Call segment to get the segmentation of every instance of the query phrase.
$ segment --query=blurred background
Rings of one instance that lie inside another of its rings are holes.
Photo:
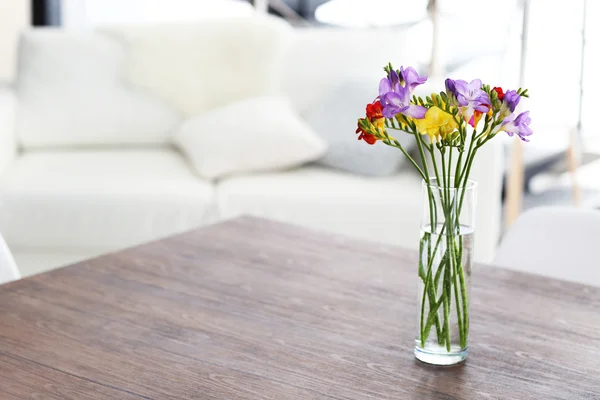
[[[467,79],[481,78],[491,84],[507,88],[528,87],[531,96],[524,107],[530,110],[535,133],[530,144],[523,145],[505,136],[498,140],[501,150],[501,189],[497,192],[499,236],[523,210],[549,204],[575,205],[590,208],[600,206],[600,142],[595,131],[594,95],[600,88],[600,78],[595,73],[600,65],[600,27],[592,22],[600,15],[600,3],[591,1],[552,2],[537,0],[252,0],[1,0],[0,5],[0,79],[6,87],[23,88],[17,84],[23,67],[19,40],[23,32],[41,28],[72,32],[91,32],[111,26],[140,25],[206,24],[211,20],[257,18],[260,14],[283,20],[296,32],[321,31],[336,35],[326,53],[340,51],[335,40],[357,43],[356,60],[384,52],[410,54],[410,61],[441,91],[444,77]],[[70,252],[76,255],[48,260],[48,253],[56,253],[61,246],[37,245],[34,233],[29,244],[25,233],[13,240],[14,224],[29,224],[15,218],[12,212],[4,210],[12,216],[1,219],[0,232],[4,233],[10,247],[16,247],[17,261],[21,259],[27,274],[42,270],[44,261],[52,267],[119,246],[81,246],[95,250]],[[362,229],[367,222],[361,220],[348,228],[345,215],[339,215],[332,231],[352,234]],[[348,181],[339,191],[369,191],[371,183]],[[283,211],[266,216],[297,222]],[[316,197],[315,204],[335,203],[335,197]],[[309,69],[316,59],[304,58],[297,61]],[[406,245],[410,239],[387,238],[388,242]],[[255,209],[240,207],[238,213],[260,213]],[[371,35],[368,41],[353,40],[362,33]],[[377,235],[378,227],[373,225],[367,236]],[[10,194],[0,183],[0,196]],[[329,222],[315,223],[317,227],[328,228]],[[172,231],[159,231],[152,234],[159,237]],[[494,253],[491,249],[483,259],[489,261]],[[27,145],[17,144],[20,152],[27,151]],[[316,192],[321,189],[307,187],[301,191]],[[392,60],[399,66],[407,57]],[[350,114],[346,119],[354,121],[360,116]],[[403,181],[392,181],[386,185],[401,185]],[[34,72],[44,75],[43,65]],[[395,35],[403,37],[403,41],[394,41]],[[40,213],[46,203],[40,200]],[[347,64],[335,66],[345,70]],[[492,235],[491,243],[500,238]],[[368,73],[381,74],[379,69]],[[85,229],[97,229],[88,224]],[[350,131],[349,139],[356,140]]]
[[[480,74],[493,63],[499,66],[505,82],[519,85],[519,67],[524,63],[523,85],[535,94],[528,104],[534,116],[534,128],[548,121],[536,137],[534,146],[529,146],[525,155],[527,189],[524,206],[528,208],[539,204],[568,203],[572,195],[573,178],[566,170],[567,150],[573,145],[577,164],[588,164],[594,159],[600,145],[594,138],[594,109],[593,94],[600,85],[600,79],[593,75],[600,60],[598,55],[599,27],[591,22],[600,14],[600,5],[595,2],[574,1],[549,3],[542,0],[529,0],[527,6],[529,10],[524,21],[525,1],[521,0],[440,0],[436,1],[368,0],[259,0],[253,1],[209,0],[4,0],[2,4],[0,46],[0,79],[9,80],[14,76],[16,44],[20,30],[27,26],[58,26],[68,29],[83,29],[115,23],[148,23],[185,22],[229,16],[248,16],[256,12],[267,12],[285,19],[297,26],[328,26],[369,29],[387,27],[400,30],[411,29],[420,37],[432,37],[435,23],[436,47],[431,52],[441,68],[437,71],[440,75],[467,66]],[[581,170],[577,185],[582,192],[576,200],[593,206],[596,202],[596,169],[589,167]],[[527,48],[523,58],[521,35],[524,24],[527,30]],[[548,99],[559,96],[560,112],[554,107],[548,107]]]

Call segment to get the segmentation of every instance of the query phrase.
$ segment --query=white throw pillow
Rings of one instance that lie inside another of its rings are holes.
[[[290,25],[280,18],[266,17],[213,19],[199,22],[149,25],[126,25],[109,31],[124,40],[130,48],[126,64],[126,79],[138,87],[144,88],[173,104],[188,117],[200,114],[234,101],[252,97],[276,94],[282,72],[283,50],[287,47],[292,31]]]
[[[355,132],[357,127],[357,118],[364,117],[366,105],[376,96],[379,81],[365,79],[347,80],[329,92],[318,101],[314,102],[312,109],[305,115],[307,123],[328,143],[328,150],[324,157],[318,161],[319,164],[360,175],[381,177],[396,174],[399,168],[407,163],[405,156],[398,149],[387,146],[381,141],[372,146],[361,140]],[[389,131],[409,152],[417,145],[414,136],[405,132]]]
[[[189,119],[183,124],[174,137],[176,145],[183,151],[191,162],[198,175],[204,178],[213,179],[240,173],[284,169],[319,159],[326,152],[326,145],[298,115],[293,109],[288,99],[284,97],[273,96],[252,98],[236,102]]]

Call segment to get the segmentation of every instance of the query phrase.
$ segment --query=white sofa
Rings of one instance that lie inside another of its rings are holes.
[[[309,28],[295,30],[279,20],[258,17],[205,22],[200,25],[145,27],[114,27],[81,33],[39,28],[23,34],[20,45],[18,75],[14,85],[0,91],[0,228],[24,276],[243,214],[252,214],[371,240],[415,248],[418,242],[422,203],[420,180],[408,166],[392,177],[368,178],[310,164],[292,170],[236,176],[211,183],[195,176],[185,158],[171,144],[171,134],[187,116],[200,113],[239,98],[272,93],[288,95],[302,116],[327,90],[349,78],[378,78],[388,60],[403,65],[418,64],[429,50],[420,48],[409,31],[349,31]],[[491,260],[498,237],[500,213],[501,158],[497,148],[491,145],[480,158],[473,177],[480,182],[478,215],[480,222],[476,243],[476,259]],[[348,131],[348,140],[356,140],[354,133]]]

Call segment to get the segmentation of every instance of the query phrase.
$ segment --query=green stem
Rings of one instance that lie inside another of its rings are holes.
[[[460,271],[458,266],[462,264],[462,252],[456,251],[456,245],[455,238],[452,234],[450,237],[451,245],[449,248],[451,261],[453,260],[452,266],[453,286],[459,332],[459,336],[461,348],[466,348],[467,331],[466,333],[463,326],[463,321],[461,307],[461,303],[459,299],[459,291],[458,287],[459,281],[458,275]],[[460,211],[461,210],[454,210],[454,205],[456,204],[457,190],[455,189],[453,197],[451,200],[451,209],[455,211],[458,216]],[[450,147],[449,152],[448,172],[452,171],[452,147]],[[462,243],[462,239],[460,236],[460,225],[457,225],[457,233]],[[462,154],[460,152],[458,164],[460,164],[460,159]],[[448,188],[448,196],[451,193],[450,188]],[[457,216],[457,224],[461,222]],[[450,203],[450,198],[446,201]]]
[[[434,147],[431,145],[426,147],[431,154],[433,166],[438,184],[443,183],[443,191],[440,187],[440,200],[444,213],[446,223],[442,227],[432,254],[428,245],[428,265],[421,307],[421,342],[424,347],[432,325],[437,322],[439,317],[437,313],[440,306],[444,305],[444,325],[441,334],[438,329],[438,343],[446,345],[447,351],[451,351],[451,332],[450,327],[452,286],[454,286],[454,293],[459,321],[460,343],[466,342],[463,320],[460,310],[460,305],[456,280],[458,275],[463,284],[461,290],[464,304],[466,296],[466,290],[464,286],[464,271],[455,257],[454,249],[455,244],[453,224],[454,216],[452,211],[457,201],[456,194],[451,200],[451,192],[448,172],[452,171],[452,148],[448,157],[448,166],[446,170],[446,154],[442,151],[442,182],[435,158]],[[445,229],[448,233],[446,236],[447,248],[432,283],[433,267],[433,262]],[[435,291],[442,273],[444,273],[442,295],[439,300],[435,301]],[[429,299],[429,314],[425,322],[425,309],[426,295]],[[435,201],[431,188],[429,187],[428,196],[430,204],[430,212],[433,208],[430,202]],[[466,169],[472,165],[472,157],[467,157],[468,162],[464,165]],[[422,159],[424,159],[422,142],[418,141]],[[468,154],[471,156],[473,151],[473,143],[471,143]],[[460,175],[468,176],[467,170],[463,170]],[[458,170],[462,156],[462,151],[459,160]],[[432,228],[437,225],[432,224]]]
[[[463,318],[461,343],[461,347],[466,348],[469,329],[469,301],[466,288],[466,283],[464,269],[462,263],[462,257],[463,243],[462,238],[459,234],[459,241],[457,263],[457,273],[460,283],[460,287],[462,306]],[[474,159],[478,149],[481,146],[476,146],[473,150],[473,140],[470,145],[470,146],[465,168],[462,174],[464,181],[463,187],[461,193],[456,219],[457,226],[460,227],[460,223],[459,219],[467,189],[467,184]]]
[[[400,149],[405,156],[413,165],[425,181],[428,181],[428,178],[423,171],[418,165],[414,159],[409,155],[400,143],[396,140],[394,138],[393,142],[390,137],[386,134],[386,139],[382,140],[386,145]]]
[[[467,293],[464,269],[462,263],[462,258],[463,242],[462,237],[459,237],[459,255],[461,262],[457,264],[459,278],[460,282],[461,296],[463,312],[463,330],[464,344],[461,340],[461,346],[462,348],[466,347],[469,330],[469,301]]]
[[[423,331],[422,337],[427,337],[429,334],[431,327],[433,324],[438,314],[437,314],[440,307],[443,302],[440,298],[431,309]],[[444,344],[440,341],[437,342],[441,345]],[[424,346],[424,342],[422,342],[423,348]]]
[[[475,135],[476,133],[475,130],[471,136],[471,139],[469,144],[469,148],[467,154],[467,158],[465,162],[465,165],[463,169],[458,177],[458,180],[456,180],[456,188],[459,188],[463,178],[465,177],[465,172],[468,166],[469,162],[471,158],[471,154],[473,150],[473,146],[475,143]]]
[[[423,261],[424,241],[427,241],[428,250],[428,254],[427,261],[429,266],[429,261],[431,257],[431,233],[424,232],[420,243],[419,262],[419,275],[423,281],[425,286],[423,296],[425,296],[425,292],[427,293],[429,305],[430,313],[431,315],[431,311],[435,306],[436,300],[436,293],[435,288],[437,288],[437,283],[438,281],[437,274],[434,280],[434,285],[427,284],[427,278],[428,272],[426,272],[423,265]],[[439,322],[439,318],[435,318],[434,320],[436,328],[436,332],[438,336],[438,341],[441,333],[441,327]],[[421,320],[423,319],[424,309],[420,310],[422,315]],[[428,335],[428,331],[426,331],[425,340]]]
[[[422,139],[418,131],[414,130],[412,132],[415,136],[417,144],[418,149],[420,154],[423,165],[423,167],[427,176],[429,176],[427,164],[424,151],[423,150],[423,146]]]
[[[455,180],[454,181],[455,187],[456,189],[458,184],[458,180],[461,170],[461,166],[464,150],[465,149],[459,149],[459,154],[454,175]]]
[[[443,304],[444,316],[444,326],[442,330],[442,339],[438,338],[438,343],[446,345],[447,351],[450,351],[451,342],[450,321],[450,308],[451,304],[450,293],[451,281],[450,283],[452,261],[447,248],[436,273],[435,282],[436,289],[441,272],[445,273],[442,286],[442,293],[441,300]],[[446,230],[446,236],[441,231],[439,238],[445,237],[447,241],[450,234],[452,234],[451,221],[451,217],[449,207],[449,196],[448,177],[446,171],[446,162],[445,151],[440,149],[442,160],[442,168],[441,181],[437,162],[435,159],[434,146],[430,145],[428,148],[430,152],[435,173],[439,189],[440,201],[444,212],[445,222],[442,228]]]
[[[452,243],[450,247],[451,257],[455,260],[453,268],[453,274],[454,280],[453,284],[454,288],[454,293],[456,308],[459,331],[459,334],[461,349],[466,347],[466,333],[464,330],[462,316],[461,308],[459,298],[458,283],[459,285],[458,271],[458,267],[463,261],[459,258],[455,258],[455,246],[454,238],[452,238]]]
[[[422,237],[419,243],[419,267],[418,274],[422,281],[425,282],[426,276],[427,275],[424,268],[422,254],[423,256],[425,242],[426,240],[429,244],[431,239],[430,234],[426,232],[424,232]]]
[[[446,349],[449,353],[451,350],[450,322],[451,314],[450,316],[451,298],[451,278],[450,274],[451,268],[451,262],[449,259],[444,268],[445,272],[444,274],[443,289],[444,322],[444,326]],[[448,241],[451,235],[446,235]],[[448,250],[445,255],[448,259]]]
[[[423,148],[423,144],[422,139],[420,135],[417,130],[413,128],[413,132],[412,132],[415,136],[421,159],[425,173],[428,178],[424,178],[427,184],[428,195],[430,216],[430,225],[433,232],[437,229],[437,211],[435,202],[432,196],[432,191],[430,187],[429,171],[428,170],[427,162]]]
[[[445,175],[444,177],[444,181],[440,180],[439,169],[438,171],[437,162],[435,158],[434,145],[430,144],[427,148],[429,150],[436,178],[439,195],[439,199],[444,213],[444,217],[446,218],[446,214],[444,198],[441,186],[445,186]],[[433,195],[431,188],[428,195],[431,197],[430,201],[433,201],[434,205],[436,204],[435,199]],[[442,156],[442,165],[444,162],[444,154],[445,153],[441,152]],[[437,231],[437,223],[435,228]]]
[[[443,270],[443,268],[438,267],[438,268],[435,275],[434,280],[434,284],[436,288],[439,286],[439,281],[441,277]]]
[[[425,282],[423,294],[421,300],[420,326],[421,340],[421,346],[425,348],[425,343],[428,336],[428,331],[426,336],[425,327],[425,323],[424,319],[425,311],[425,302],[429,292],[428,289],[430,285],[432,274],[432,270],[431,265],[429,265]],[[432,309],[430,305],[430,311],[429,313],[431,317]]]
[[[431,286],[431,280],[434,255],[437,251],[444,233],[445,225],[444,225],[441,230],[436,242],[433,252],[428,254],[428,259],[427,274],[425,282],[422,296],[421,301],[420,324],[421,342],[423,348],[428,335],[428,332],[425,336],[424,325],[425,303],[425,298],[432,293],[428,290]],[[436,322],[436,332],[439,324],[439,319],[437,315],[437,308],[434,318]],[[438,335],[438,342],[441,335],[441,330]],[[429,313],[431,318],[432,309],[431,308]],[[435,302],[435,296],[434,299]]]
[[[437,163],[435,157],[434,147],[435,146],[431,145],[427,148],[430,152],[435,174],[437,181],[437,185],[438,187],[444,182],[440,180],[438,166],[437,168]],[[442,155],[442,164],[444,161],[444,152],[439,151]]]
[[[467,184],[474,158],[478,149],[478,147],[476,147],[473,152],[473,153],[468,161],[467,159],[468,164],[466,167],[465,178],[458,209],[459,211],[462,210],[465,194],[467,190]],[[459,217],[459,215],[457,212],[457,217]]]
[[[444,193],[442,201],[444,206],[445,222],[447,228],[445,238],[446,236],[446,250],[444,257],[447,261],[444,267],[443,293],[444,309],[444,337],[447,351],[451,351],[451,339],[450,324],[451,314],[450,310],[451,306],[451,271],[454,260],[452,258],[449,252],[450,248],[450,243],[453,233],[452,222],[453,216],[451,215],[450,202],[449,178],[446,172],[446,162],[445,151],[441,150],[442,158],[442,174]],[[439,268],[442,268],[441,264]]]
[[[433,234],[437,229],[437,213],[435,200],[432,195],[432,191],[430,185],[429,173],[427,163],[423,149],[422,139],[418,132],[413,127],[412,129],[416,139],[423,166],[426,176],[424,179],[427,185],[430,220],[430,228]],[[428,296],[430,311],[435,304],[436,292],[436,287],[431,285],[430,281],[426,280],[423,293],[423,297]],[[439,237],[434,250],[431,254],[431,240],[428,244],[428,269],[427,274],[430,276],[433,261],[432,254],[435,254],[439,245]],[[441,335],[441,327],[437,313],[434,318],[438,340],[438,342]],[[423,300],[421,311],[421,326],[423,323],[425,309],[424,308],[425,303]],[[421,329],[421,341],[423,345],[427,338],[428,332],[426,337]]]

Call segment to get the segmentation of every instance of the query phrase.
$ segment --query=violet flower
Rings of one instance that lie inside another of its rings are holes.
[[[500,109],[500,118],[505,118],[515,111],[516,108],[519,103],[520,99],[520,95],[514,90],[508,90],[504,95],[504,97],[502,101],[502,105]]]
[[[456,95],[456,90],[455,81],[449,78],[448,77],[445,81],[446,93],[447,95],[451,95],[455,98],[456,98],[455,93]]]
[[[385,96],[388,92],[397,91],[401,87],[400,82],[400,78],[396,71],[393,70],[389,73],[387,78],[383,78],[380,82],[379,89],[379,96],[381,97]]]
[[[393,118],[398,114],[403,114],[407,116],[419,119],[423,118],[427,110],[425,107],[411,104],[410,100],[412,91],[415,87],[425,82],[427,77],[420,77],[414,68],[409,67],[405,70],[402,66],[400,76],[396,71],[391,70],[387,77],[382,79],[379,86],[379,98],[383,108],[383,116],[387,118]]]
[[[419,76],[418,72],[412,67],[407,67],[405,70],[402,65],[400,68],[400,77],[404,82],[404,86],[409,88],[411,93],[417,86],[425,83],[429,79],[425,76]]]
[[[533,130],[528,126],[531,122],[531,118],[529,116],[529,111],[527,111],[522,113],[515,117],[514,113],[505,118],[501,125],[500,130],[506,131],[508,135],[512,137],[516,133],[523,141],[528,142],[529,140],[527,137],[533,134]]]
[[[398,86],[397,90],[387,92],[384,96],[380,98],[381,103],[383,106],[383,116],[387,118],[393,118],[398,114],[403,114],[418,119],[423,119],[427,110],[424,106],[415,105],[410,103],[410,90],[408,87]]]
[[[456,105],[463,107],[463,114],[467,122],[474,115],[474,111],[479,111],[486,114],[490,108],[490,100],[488,94],[482,90],[482,83],[480,79],[476,79],[468,83],[463,80],[456,80],[446,79],[446,89],[449,95],[456,101]]]

